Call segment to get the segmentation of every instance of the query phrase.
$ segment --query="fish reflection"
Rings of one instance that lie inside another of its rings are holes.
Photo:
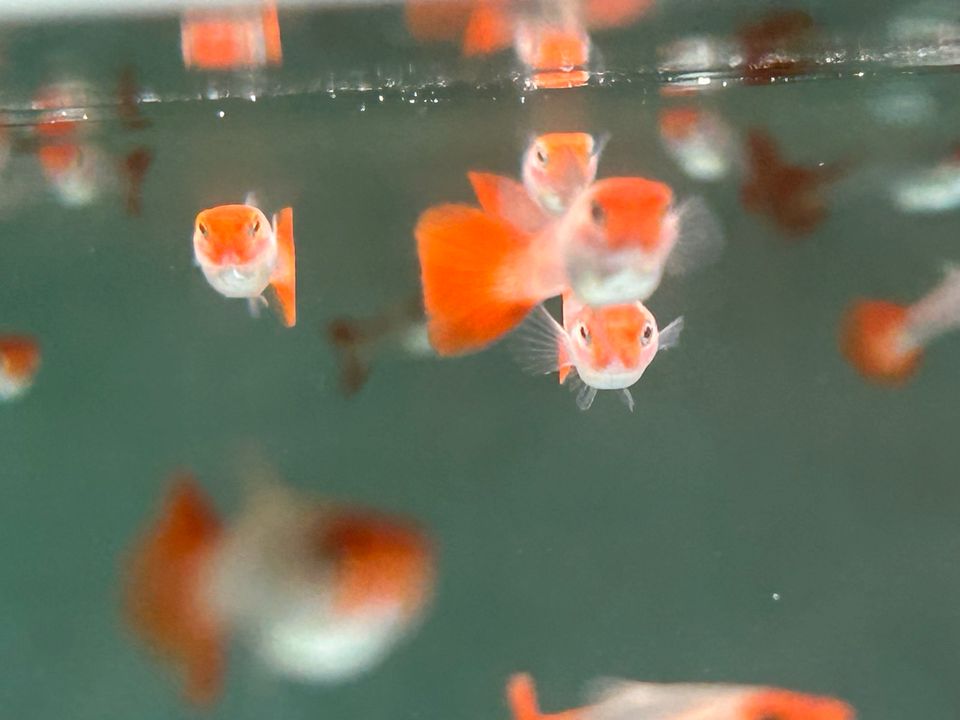
[[[527,70],[529,84],[538,88],[576,87],[585,84],[589,78],[588,66],[591,59],[591,43],[588,30],[622,27],[636,21],[652,4],[653,0],[541,0],[537,2],[523,2],[512,0],[454,0],[450,2],[437,2],[430,0],[408,0],[405,6],[407,26],[412,36],[423,42],[448,41],[459,42],[464,56],[482,56],[498,52],[512,46]]]
[[[268,286],[273,288],[284,324],[292,328],[296,323],[296,267],[292,208],[286,207],[273,216],[272,225],[256,204],[256,199],[251,193],[243,205],[223,205],[201,211],[196,217],[193,238],[195,258],[210,285],[222,295],[229,298],[247,298],[252,315],[258,316],[260,306],[268,304],[262,294]]]
[[[811,70],[815,63],[799,56],[811,39],[816,26],[812,17],[803,11],[793,10],[776,11],[753,23],[744,26],[736,33],[743,56],[743,80],[745,84],[765,84],[776,78],[805,74]]]
[[[853,302],[841,322],[840,345],[842,353],[858,372],[866,378],[880,383],[899,384],[910,378],[918,369],[927,345],[941,336],[960,327],[960,270],[951,269],[937,286],[925,296],[911,305],[876,299],[861,299]]]
[[[275,673],[304,681],[327,682],[344,681],[372,669],[417,623],[431,598],[434,574],[432,543],[417,526],[403,519],[360,508],[310,502],[277,484],[258,488],[239,517],[224,524],[191,475],[182,475],[174,481],[159,512],[134,547],[125,571],[125,611],[136,634],[182,673],[187,699],[202,706],[216,699],[223,683],[228,642],[234,635],[245,641],[265,666]]]
[[[629,388],[637,383],[658,352],[678,345],[684,318],[677,318],[661,331],[653,314],[640,302],[594,308],[585,305],[569,292],[563,296],[563,326],[558,323],[542,304],[529,315],[517,339],[519,359],[527,371],[536,374],[559,373],[560,384],[568,384],[577,394],[577,404],[583,411],[590,408],[599,390],[617,390],[631,412],[634,408],[634,400]]]
[[[533,679],[528,674],[511,676],[507,686],[507,697],[514,720],[621,720],[625,718],[636,720],[759,720],[855,720],[855,710],[842,700],[770,687],[720,684],[653,683],[610,680],[603,683],[591,705],[558,713],[545,714],[540,711]]]
[[[838,179],[843,173],[842,167],[836,164],[828,165],[822,164],[813,168],[787,164],[772,137],[764,131],[755,129],[748,134],[747,149],[748,177],[742,186],[741,197],[744,206],[748,211],[767,216],[784,232],[794,236],[810,233],[827,217],[827,203],[822,187]]]
[[[194,8],[186,10],[181,17],[181,46],[183,63],[186,68],[213,71],[225,71],[247,69],[282,64],[282,46],[276,6],[273,2],[266,2],[261,6],[226,6],[207,8],[198,5]]]
[[[352,396],[362,388],[371,373],[373,362],[379,355],[394,351],[413,357],[433,357],[434,353],[427,336],[426,322],[420,296],[417,295],[406,302],[394,305],[378,315],[361,319],[339,318],[331,322],[327,329],[328,339],[336,351],[339,370],[339,382],[341,390],[346,396]]]
[[[733,131],[717,112],[688,106],[679,106],[663,109],[659,116],[660,137],[667,152],[687,175],[693,179],[708,182],[720,180],[727,176],[732,166],[735,152]]]
[[[415,230],[422,273],[422,280],[431,344],[443,356],[479,350],[514,329],[534,306],[571,289],[583,302],[595,306],[627,303],[648,298],[659,284],[664,272],[683,273],[713,259],[722,239],[711,215],[698,200],[676,205],[672,190],[664,183],[642,178],[610,178],[597,181],[578,195],[567,211],[535,232],[516,225],[506,218],[465,205],[448,204],[430,208],[421,215]]]
[[[39,345],[35,339],[22,335],[0,335],[0,400],[7,401],[20,397],[28,391],[32,385],[36,374],[39,368],[41,358]]]
[[[891,191],[894,202],[900,210],[910,213],[937,213],[953,210],[960,207],[960,146],[946,158],[927,168],[919,170],[897,179],[893,182]]]

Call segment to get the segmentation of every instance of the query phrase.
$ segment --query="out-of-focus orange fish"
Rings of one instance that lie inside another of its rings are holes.
[[[272,225],[267,219],[264,213],[256,207],[256,199],[249,194],[245,205],[223,205],[201,211],[196,217],[193,238],[195,258],[210,285],[227,298],[247,298],[252,313],[256,316],[261,305],[265,304],[262,294],[268,286],[272,287],[277,298],[285,325],[292,328],[296,323],[296,267],[292,208],[286,207],[274,215]]]
[[[712,259],[721,237],[710,213],[696,200],[676,207],[671,189],[663,183],[641,178],[608,178],[596,182],[579,195],[567,211],[536,231],[526,230],[499,216],[468,206],[451,204],[432,207],[421,215],[416,230],[430,340],[440,355],[454,355],[478,350],[509,332],[540,302],[571,289],[583,302],[596,306],[627,303],[648,298],[658,285],[665,270],[682,273]]]
[[[0,340],[0,400],[7,401],[22,396],[32,385],[36,374],[39,368],[41,358],[39,345],[36,340],[30,337],[21,335],[1,335]]]
[[[190,69],[224,71],[282,64],[282,46],[276,6],[273,2],[267,2],[261,7],[244,7],[196,8],[185,11],[181,18],[181,47],[184,66]]]
[[[659,117],[660,138],[667,152],[689,177],[703,181],[714,181],[724,178],[729,172],[733,161],[734,147],[732,131],[725,121],[715,112],[690,106],[678,106],[661,110]]]
[[[396,349],[406,355],[417,357],[429,357],[435,355],[427,337],[426,323],[420,294],[408,301],[392,306],[378,315],[359,319],[343,317],[331,321],[327,328],[327,336],[336,353],[340,373],[339,382],[341,390],[348,397],[359,391],[369,377],[374,359],[387,349]]]
[[[747,159],[749,176],[742,186],[741,200],[748,211],[767,216],[775,222],[780,229],[791,235],[800,235],[812,232],[827,216],[827,203],[822,187],[838,179],[845,172],[839,164],[823,165],[813,168],[786,164],[772,137],[762,130],[750,130],[747,141]]]
[[[80,207],[88,205],[97,200],[108,189],[114,189],[119,181],[128,214],[139,215],[141,211],[143,182],[152,161],[152,153],[144,146],[137,147],[117,162],[94,142],[50,141],[42,144],[37,151],[37,157],[44,177],[59,202],[66,207]]]
[[[407,26],[412,36],[423,42],[445,41],[460,41],[464,56],[481,56],[497,52],[513,45],[521,62],[528,68],[530,85],[540,88],[576,87],[585,84],[590,76],[587,67],[590,59],[591,45],[587,30],[620,27],[633,23],[652,5],[653,0],[557,0],[551,3],[527,4],[506,0],[455,0],[451,2],[436,2],[432,0],[408,0],[405,7]]]
[[[960,327],[960,270],[949,270],[943,281],[921,299],[909,306],[885,300],[861,299],[853,302],[841,322],[840,345],[842,353],[858,372],[866,378],[879,383],[895,385],[904,383],[917,371],[927,345],[944,334]]]
[[[420,529],[409,521],[365,509],[307,502],[281,486],[261,487],[235,522],[224,525],[191,475],[176,478],[160,511],[137,542],[125,568],[125,612],[134,631],[182,673],[188,701],[207,706],[219,695],[225,671],[227,642],[235,635],[246,641],[264,665],[280,675],[316,682],[338,682],[357,676],[379,663],[422,616],[432,594],[435,565],[432,544]]]
[[[797,56],[797,52],[805,50],[804,45],[809,42],[816,25],[812,17],[803,11],[775,11],[756,22],[742,27],[737,35],[743,54],[743,79],[746,84],[765,84],[776,78],[798,75],[808,72],[813,67],[813,61]]]
[[[563,326],[559,324],[542,304],[529,315],[518,337],[518,357],[525,370],[534,374],[559,373],[559,381],[570,385],[577,393],[577,403],[581,410],[589,409],[599,390],[618,390],[630,411],[634,410],[634,400],[629,388],[639,380],[658,352],[678,345],[684,318],[677,318],[661,331],[653,314],[640,302],[594,308],[585,305],[569,292],[563,295]]]
[[[514,720],[657,720],[793,720],[855,720],[855,710],[843,700],[769,687],[741,685],[676,683],[654,683],[608,680],[588,706],[557,713],[544,714],[540,711],[532,678],[525,674],[517,674],[508,679],[507,696]]]

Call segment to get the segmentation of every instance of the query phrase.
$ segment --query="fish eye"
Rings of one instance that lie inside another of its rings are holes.
[[[546,151],[540,146],[537,146],[536,153],[536,158],[539,163],[544,166],[547,164],[548,158]]]
[[[205,238],[208,236],[209,231],[207,226],[202,222],[198,223],[198,228],[202,236]]]
[[[650,323],[646,323],[644,327],[641,336],[641,344],[645,346],[649,345],[653,335],[653,327]],[[765,717],[758,720],[777,720],[774,718],[767,718]]]
[[[606,216],[606,212],[603,206],[594,199],[591,203],[590,209],[591,217],[594,223],[601,226],[605,224]]]
[[[261,226],[260,221],[258,218],[251,227],[251,236],[256,235],[259,231]]]
[[[585,344],[589,345],[591,341],[591,335],[589,330],[587,326],[583,323],[579,323],[578,326],[577,331],[581,339]]]

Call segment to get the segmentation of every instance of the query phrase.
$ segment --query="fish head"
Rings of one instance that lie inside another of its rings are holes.
[[[531,142],[524,155],[522,175],[527,191],[544,209],[553,214],[561,214],[569,207],[577,196],[593,182],[596,176],[600,145],[589,133],[550,133],[539,136]]]
[[[676,239],[678,230],[675,214],[670,212],[672,193],[669,187],[661,183],[640,178],[612,178],[597,182],[586,192],[582,193],[561,222],[560,229],[566,273],[575,294],[585,303],[595,306],[627,303],[648,298],[659,284],[667,257]]]
[[[601,389],[620,389],[629,387],[637,381],[652,361],[658,350],[659,331],[656,320],[651,312],[639,302],[597,307],[584,306],[567,320],[569,326],[567,330],[574,362],[581,377],[588,385]]]
[[[193,240],[196,258],[211,285],[226,297],[253,297],[259,295],[269,283],[276,260],[277,248],[272,229],[265,215],[257,208],[246,205],[224,205],[202,211],[196,217]]]

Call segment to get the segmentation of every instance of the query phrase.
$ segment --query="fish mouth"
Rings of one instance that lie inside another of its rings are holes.
[[[226,297],[236,298],[255,297],[261,294],[269,284],[270,272],[260,263],[213,265],[201,264],[205,276],[210,284],[219,292]]]
[[[618,390],[628,388],[637,383],[645,371],[646,366],[630,369],[623,367],[619,362],[602,370],[596,371],[578,368],[578,373],[585,384],[600,390]]]
[[[575,263],[568,273],[574,293],[585,303],[594,307],[643,301],[650,297],[659,285],[663,271],[662,264],[648,258],[637,258],[635,253],[629,253],[630,258],[621,253],[614,257],[597,262],[587,262]]]

